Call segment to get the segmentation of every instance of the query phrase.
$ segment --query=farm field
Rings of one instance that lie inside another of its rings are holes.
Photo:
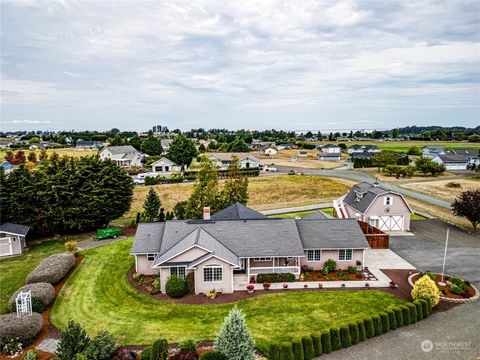
[[[343,195],[356,182],[340,179],[330,179],[325,177],[313,176],[292,176],[284,175],[280,176],[257,177],[249,179],[249,197],[248,206],[260,210],[264,210],[287,207],[316,204],[330,201]],[[168,211],[172,210],[177,202],[187,200],[191,193],[193,187],[193,183],[185,183],[181,184],[177,184],[155,185],[154,188],[158,193],[162,202],[162,206]],[[135,217],[137,212],[141,211],[146,196],[151,186],[136,186],[134,192],[134,199],[130,211],[122,217],[112,222],[128,226]],[[224,182],[220,180],[220,185]]]
[[[78,157],[83,156],[87,156],[92,155],[98,153],[98,151],[96,150],[85,149],[65,148],[61,148],[57,149],[47,149],[47,154],[50,154],[54,152],[58,153],[61,156],[65,155],[70,156]],[[37,153],[37,157],[40,154],[41,150],[36,150],[20,149],[26,153],[27,154],[31,152]],[[8,150],[0,150],[0,159],[2,162],[4,158],[7,151]],[[17,149],[12,149],[11,151],[15,152],[19,151]]]
[[[197,341],[213,339],[223,321],[224,317],[235,304],[245,312],[247,322],[259,348],[264,350],[271,341],[283,341],[354,321],[383,310],[391,305],[403,304],[404,300],[389,293],[375,290],[365,291],[330,291],[284,292],[258,295],[239,302],[219,305],[196,305],[165,302],[144,295],[131,286],[127,279],[127,273],[134,263],[134,258],[128,254],[132,243],[132,237],[83,252],[85,257],[81,264],[66,282],[55,302],[49,318],[54,326],[61,329],[72,319],[81,323],[89,333],[95,333],[102,329],[107,329],[116,336],[120,343],[130,345],[149,345],[160,336],[173,343],[190,338]]]
[[[283,150],[278,152],[278,154],[274,156],[263,156],[259,158],[265,165],[270,166],[286,166],[303,168],[310,169],[332,169],[344,166],[346,164],[336,161],[322,161],[317,159],[317,154],[320,152],[316,150],[308,150],[307,152],[308,158],[302,158],[298,157],[298,150]],[[292,158],[297,158],[296,162],[291,161]]]
[[[439,175],[435,176],[428,175],[424,175],[421,173],[417,173],[413,176],[408,178],[400,178],[398,179],[394,176],[389,176],[382,172],[384,171],[378,171],[378,167],[374,167],[370,168],[358,168],[353,171],[360,171],[369,173],[373,175],[379,179],[379,180],[389,182],[396,183],[420,181],[430,182],[450,178],[455,176],[454,174],[449,172],[445,172]]]
[[[465,142],[454,141],[450,142],[444,141],[357,141],[345,142],[339,141],[341,142],[315,142],[315,144],[344,143],[348,147],[354,144],[375,145],[381,149],[381,150],[385,150],[399,152],[407,152],[413,145],[421,149],[425,146],[442,146],[448,149],[480,149],[480,143],[475,143],[464,141]]]
[[[472,178],[448,180],[441,180],[426,182],[412,182],[399,185],[404,188],[413,190],[437,197],[445,200],[452,201],[462,192],[467,190],[471,190],[480,189],[480,179]]]

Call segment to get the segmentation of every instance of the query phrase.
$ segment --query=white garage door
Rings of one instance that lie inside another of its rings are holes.
[[[402,231],[403,229],[403,220],[404,220],[402,215],[393,215],[391,216],[380,216],[379,221],[380,226],[380,230],[391,231]]]
[[[0,238],[0,256],[3,256],[12,255],[13,251],[12,250],[12,242],[10,237],[6,237],[8,238]]]

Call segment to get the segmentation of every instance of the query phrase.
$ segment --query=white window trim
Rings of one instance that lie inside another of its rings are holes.
[[[146,255],[147,259],[147,261],[151,263],[152,262],[155,260],[156,254],[152,253]],[[149,260],[149,256],[150,257],[153,256],[153,259],[151,260]]]
[[[223,283],[224,281],[224,279],[223,274],[224,276],[223,266],[221,265],[206,265],[203,269],[203,279],[204,283]],[[214,268],[221,269],[222,279],[223,280],[213,280],[214,278],[214,273],[213,269],[216,269]],[[205,269],[212,269],[212,280],[205,280]]]
[[[320,259],[322,258],[321,254],[321,250],[319,249],[310,249],[312,250],[307,250],[307,262],[319,262],[323,261]],[[315,252],[318,251],[320,255],[319,259],[317,260],[315,260]],[[310,260],[309,257],[309,253],[312,252],[313,256],[313,260]]]
[[[171,266],[169,267],[170,275],[171,276],[176,274],[172,274],[172,268],[184,268],[185,277],[184,275],[183,278],[185,278],[187,273],[186,268],[186,266]],[[177,272],[176,276],[183,277],[178,275],[178,269]]]
[[[384,205],[389,206],[393,205],[393,197],[389,196],[385,196],[384,199]]]
[[[352,261],[353,259],[353,249],[339,249],[338,252],[338,261]],[[345,252],[345,259],[340,259],[340,252],[343,251]],[[351,254],[351,258],[349,259],[347,259],[347,250],[350,250]]]
[[[256,257],[258,258],[253,258],[254,263],[255,262],[259,262],[272,261],[272,257]]]

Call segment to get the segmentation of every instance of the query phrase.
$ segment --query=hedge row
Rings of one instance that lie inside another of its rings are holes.
[[[396,329],[401,326],[412,324],[425,318],[430,315],[431,309],[427,301],[422,299],[403,305],[393,307],[373,316],[344,325],[340,327],[334,327],[319,334],[314,334],[295,339],[290,342],[274,343],[270,345],[269,352],[269,360],[310,360],[323,354],[327,354],[335,350],[349,347],[369,338],[383,334]]]
[[[270,273],[266,274],[258,274],[256,277],[256,282],[258,283],[271,282],[269,283],[280,282],[291,282],[295,281],[295,275],[292,273]]]

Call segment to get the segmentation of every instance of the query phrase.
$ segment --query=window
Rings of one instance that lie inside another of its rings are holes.
[[[170,275],[173,276],[175,275],[176,276],[180,277],[185,278],[186,274],[186,267],[184,266],[179,266],[177,267],[170,267]]]
[[[272,261],[272,258],[270,257],[260,257],[252,259],[256,262],[258,261],[259,262],[268,261]]]
[[[317,250],[319,249],[315,250],[307,250],[307,261],[312,262],[317,262],[321,260],[321,250]]]
[[[155,258],[156,254],[147,254],[147,261],[149,262],[153,262]]]
[[[343,249],[339,250],[339,261],[347,261],[352,260],[352,256],[353,250],[351,249]]]
[[[223,270],[222,266],[208,266],[204,268],[204,282],[221,282],[223,279]]]
[[[391,200],[394,200],[390,197],[388,196],[384,198],[384,205],[392,205],[393,201]]]

